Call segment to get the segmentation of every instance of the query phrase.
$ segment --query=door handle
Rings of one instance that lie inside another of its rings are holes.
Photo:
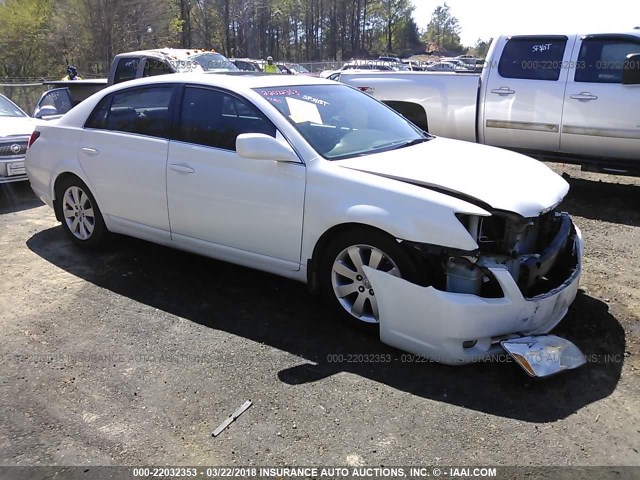
[[[492,89],[491,92],[492,93],[500,95],[508,95],[515,94],[515,91],[511,89],[508,87],[501,87],[497,89]]]
[[[94,156],[99,154],[99,152],[97,149],[86,147],[84,147],[80,149],[83,153]]]
[[[590,92],[580,92],[582,93],[570,95],[571,100],[572,99],[585,101],[596,100],[598,97],[594,95],[591,95]]]
[[[195,169],[185,164],[170,164],[170,169],[177,172],[184,173],[194,173]]]

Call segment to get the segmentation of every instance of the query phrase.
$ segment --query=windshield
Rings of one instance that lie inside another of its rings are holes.
[[[221,70],[232,71],[239,71],[238,67],[224,56],[222,54],[209,52],[198,54],[189,57],[187,61],[181,62],[185,65],[178,65],[178,72],[201,71],[217,71]]]
[[[289,68],[296,72],[300,74],[306,73],[310,73],[306,68],[298,64],[291,64],[290,63]]]
[[[0,94],[0,117],[26,117],[27,115],[18,107],[12,102],[5,97]]]
[[[315,150],[326,159],[333,160],[348,158],[399,148],[426,140],[430,137],[392,110],[366,94],[346,85],[309,85],[289,87],[274,87],[254,89],[265,98],[293,124]]]

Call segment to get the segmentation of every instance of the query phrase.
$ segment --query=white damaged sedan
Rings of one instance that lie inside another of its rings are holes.
[[[483,359],[505,348],[532,375],[544,376],[585,362],[574,344],[552,336],[543,336],[560,322],[577,294],[583,248],[580,233],[567,214],[555,210],[568,191],[568,184],[540,162],[509,151],[430,136],[378,101],[348,86],[310,77],[197,75],[189,74],[159,76],[120,84],[97,93],[58,120],[39,126],[30,138],[26,166],[33,190],[53,209],[69,238],[80,246],[99,246],[113,233],[124,234],[307,282],[312,290],[319,290],[340,317],[362,325],[378,325],[382,342],[449,365]],[[534,358],[552,353],[552,359],[539,363]]]

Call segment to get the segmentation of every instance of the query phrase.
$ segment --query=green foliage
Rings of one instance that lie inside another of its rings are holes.
[[[37,77],[62,78],[69,63],[75,65],[83,76],[105,74],[114,55],[122,52],[148,48],[175,47],[216,49],[229,56],[265,58],[269,54],[279,60],[306,61],[366,58],[385,53],[406,55],[422,52],[418,29],[412,17],[413,8],[410,0],[0,0],[0,76],[16,78]]]
[[[52,6],[50,0],[8,0],[0,5],[0,53],[0,75],[7,77],[20,78],[46,75],[50,69],[52,61],[48,43],[50,32],[48,25],[48,20],[52,14]]]
[[[445,2],[442,6],[438,6],[434,11],[423,38],[424,42],[432,42],[436,44],[442,49],[454,53],[460,53],[464,48],[460,42],[460,35],[461,29],[458,19],[453,15],[449,6]]]
[[[478,58],[486,58],[488,51],[492,41],[491,38],[489,41],[485,41],[479,38],[473,48],[469,50],[469,53],[472,54]]]

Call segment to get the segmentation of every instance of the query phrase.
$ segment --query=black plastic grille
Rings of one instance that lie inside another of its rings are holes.
[[[26,152],[27,146],[27,140],[22,140],[20,141],[4,141],[0,143],[0,157],[5,157],[24,156]]]

